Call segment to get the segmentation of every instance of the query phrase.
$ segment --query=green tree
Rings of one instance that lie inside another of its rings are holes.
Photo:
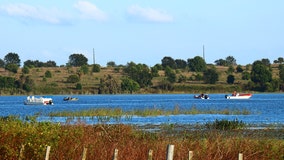
[[[125,92],[133,94],[131,93],[138,91],[140,88],[139,84],[135,81],[127,77],[123,77],[122,80],[121,85],[121,89],[124,93]]]
[[[47,78],[51,78],[52,76],[52,74],[48,69],[45,73],[45,77]]]
[[[171,57],[166,57],[168,56],[165,57],[161,60],[162,62],[163,69],[164,68],[168,67],[167,66],[173,69],[176,69],[177,67],[175,60]]]
[[[214,62],[214,63],[219,66],[227,66],[227,64],[226,60],[223,59],[219,59]]]
[[[80,80],[79,76],[75,75],[70,75],[67,79],[67,83],[76,83],[80,81]]]
[[[5,61],[2,59],[0,59],[0,68],[4,68],[5,66]]]
[[[204,80],[205,83],[214,84],[218,81],[219,77],[219,76],[215,68],[211,68],[207,69],[207,70],[203,72],[203,76]]]
[[[165,68],[165,76],[166,76],[168,81],[171,83],[177,82],[176,81],[176,75],[173,69],[168,66]]]
[[[82,54],[75,54],[77,53],[70,55],[69,58],[69,65],[77,67],[85,65],[87,65],[88,59]]]
[[[230,65],[227,71],[227,73],[231,74],[232,73],[233,73],[235,69],[234,68],[232,65]]]
[[[175,62],[178,70],[179,69],[185,69],[187,66],[187,62],[184,60],[180,59],[176,59]]]
[[[150,70],[148,66],[144,64],[136,64],[133,62],[131,62],[127,64],[127,65],[124,69],[124,71],[129,77],[130,78],[137,82],[141,88],[147,87],[152,85],[152,81],[151,81],[153,77]]]
[[[101,68],[99,64],[94,64],[92,68],[92,72],[100,72]]]
[[[119,86],[117,81],[113,76],[109,75],[107,75],[100,79],[100,82],[98,94],[115,94],[120,92],[120,86]]]
[[[82,65],[80,68],[81,72],[84,74],[88,74],[89,70],[89,69],[88,65]]]
[[[284,65],[282,64],[280,64],[279,67],[279,77],[282,82],[284,82]]]
[[[231,66],[229,65],[233,65],[233,66],[237,64],[236,61],[236,60],[233,56],[229,56],[227,57],[226,58],[226,65]]]
[[[196,72],[202,72],[206,70],[206,64],[205,60],[201,57],[199,56],[197,56],[192,59],[188,59],[188,65],[190,70]]]
[[[261,61],[257,60],[259,61],[255,61],[252,66],[251,77],[252,82],[254,82],[256,87],[255,89],[260,91],[264,91],[268,88],[266,84],[272,81],[272,73],[270,68],[267,63],[267,61]]]
[[[227,78],[227,83],[230,84],[234,84],[235,78],[233,75],[228,75]]]
[[[14,73],[17,73],[19,66],[18,65],[13,63],[10,63],[6,65],[5,69],[6,69]]]
[[[10,53],[12,52],[9,53],[4,57],[5,65],[12,64],[14,64],[18,66],[19,68],[21,60],[20,59],[18,54],[16,53]]]
[[[82,84],[81,83],[77,83],[76,86],[77,91],[78,90],[82,90]]]
[[[22,68],[22,72],[25,74],[28,74],[29,72],[29,68],[25,66]]]
[[[250,78],[250,73],[246,71],[242,73],[242,80],[249,80]]]
[[[114,61],[111,61],[107,62],[107,67],[116,67],[116,63]]]
[[[33,80],[28,76],[26,78],[25,76],[25,81],[23,85],[23,89],[28,92],[31,92],[33,89],[35,84]]]
[[[237,72],[239,73],[243,72],[243,69],[241,65],[238,65],[236,68]]]

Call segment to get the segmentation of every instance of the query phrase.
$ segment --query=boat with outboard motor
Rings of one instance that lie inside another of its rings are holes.
[[[225,98],[228,99],[250,99],[252,96],[253,95],[249,93],[245,93],[241,94],[237,93],[238,94],[226,95],[225,94]]]
[[[209,99],[209,95],[207,94],[203,94],[203,93],[199,95],[194,95],[194,98],[197,99]]]
[[[62,100],[67,101],[75,101],[79,100],[79,98],[73,97],[64,97],[64,99]]]
[[[53,103],[52,98],[40,97],[36,98],[38,97],[32,96],[28,96],[26,100],[24,102],[25,105],[53,105]]]

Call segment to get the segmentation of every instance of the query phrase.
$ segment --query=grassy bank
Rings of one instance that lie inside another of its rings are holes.
[[[219,123],[209,124],[203,126],[191,126],[187,125],[179,126],[172,124],[161,125],[158,131],[154,132],[133,126],[120,124],[114,125],[108,125],[104,124],[96,125],[87,125],[82,123],[78,123],[74,125],[64,124],[56,124],[48,122],[22,121],[13,117],[6,117],[0,119],[0,159],[18,159],[22,145],[24,146],[23,155],[23,159],[44,159],[47,146],[51,146],[50,159],[81,159],[84,146],[88,149],[87,155],[87,159],[97,159],[99,160],[112,159],[114,150],[119,149],[118,159],[130,160],[139,159],[147,159],[148,150],[153,149],[153,159],[165,159],[167,146],[169,144],[175,145],[174,159],[187,159],[189,150],[194,152],[194,159],[237,159],[239,153],[244,153],[244,159],[256,160],[263,159],[284,159],[284,129],[273,129],[251,130],[233,128],[222,129],[214,127],[211,127]],[[235,123],[240,124],[236,120]]]

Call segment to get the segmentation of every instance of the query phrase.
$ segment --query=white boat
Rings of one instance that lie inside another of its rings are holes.
[[[225,98],[228,99],[248,99],[252,97],[252,94],[248,93],[244,94],[240,94],[232,95],[225,95]]]
[[[64,97],[64,99],[62,100],[67,101],[75,101],[79,100],[79,98],[73,97]]]
[[[26,100],[24,102],[25,105],[53,105],[53,103],[52,98],[41,97],[37,98],[33,96],[28,96]]]

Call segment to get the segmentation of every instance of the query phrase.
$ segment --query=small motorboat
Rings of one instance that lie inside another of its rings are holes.
[[[80,100],[78,98],[74,97],[64,97],[64,99],[62,100],[67,101],[75,101]]]
[[[194,98],[197,99],[209,99],[209,95],[207,94],[203,94],[203,93],[199,95],[194,95]]]
[[[225,98],[228,99],[248,99],[252,97],[252,94],[248,93],[244,93],[242,94],[236,93],[238,94],[226,95],[225,94]]]
[[[25,105],[53,105],[53,103],[52,98],[40,97],[36,98],[38,97],[31,96],[28,96],[26,100],[24,102]]]

